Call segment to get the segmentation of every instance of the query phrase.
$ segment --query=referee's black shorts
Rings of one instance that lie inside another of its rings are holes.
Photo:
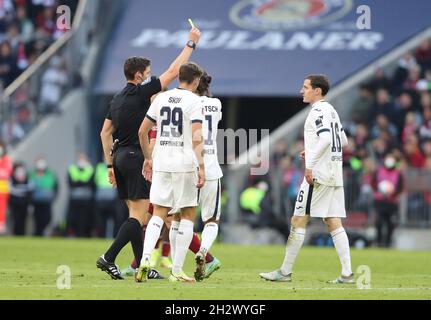
[[[144,157],[141,150],[138,146],[127,146],[125,147],[119,147],[117,151],[115,152],[113,160],[113,165],[119,196],[121,200],[136,200],[149,199],[150,189],[151,184],[143,178],[142,172]]]

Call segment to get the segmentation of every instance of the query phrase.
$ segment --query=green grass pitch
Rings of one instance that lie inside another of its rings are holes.
[[[138,284],[131,278],[121,281],[113,281],[107,275],[96,268],[95,261],[107,248],[111,241],[97,240],[10,238],[0,238],[0,299],[142,299],[185,300],[202,299],[207,300],[228,299],[261,300],[272,299],[396,299],[431,299],[431,252],[408,252],[376,249],[352,250],[352,259],[354,270],[360,265],[367,265],[371,270],[371,290],[360,290],[354,285],[329,285],[326,281],[337,277],[339,272],[339,262],[335,250],[331,248],[304,247],[298,257],[292,283],[272,283],[261,280],[258,276],[259,272],[272,270],[280,265],[284,255],[284,246],[242,246],[222,244],[216,244],[212,251],[222,262],[222,268],[206,281],[194,284],[170,283],[166,280],[156,280]],[[57,288],[57,268],[61,265],[68,265],[71,270],[71,290],[61,290]],[[118,257],[117,262],[121,267],[126,267],[133,253],[129,245]],[[193,255],[189,252],[184,270],[193,276]],[[167,275],[167,270],[161,270],[162,274]]]

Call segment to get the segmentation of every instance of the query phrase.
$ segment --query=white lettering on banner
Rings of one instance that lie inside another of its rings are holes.
[[[369,32],[362,32],[357,34],[355,38],[349,43],[348,48],[348,49],[353,50],[358,50],[362,48],[366,49],[367,50],[376,50],[377,48],[377,44],[382,41],[384,39],[382,34],[381,33]]]
[[[227,41],[225,49],[238,49],[242,50],[247,49],[247,41],[250,36],[250,33],[246,31],[240,31],[236,32],[232,32],[232,38]]]
[[[325,33],[323,32],[317,32],[313,35],[311,37],[308,33],[302,32],[297,32],[293,34],[293,35],[287,42],[285,46],[286,49],[291,50],[295,50],[299,45],[303,49],[308,50],[312,50],[317,48],[317,47],[322,41],[325,37]]]
[[[229,31],[223,31],[220,33],[216,32],[212,30],[208,30],[203,33],[199,41],[199,47],[205,47],[206,49],[210,49],[217,48],[222,46],[230,40],[233,34]]]
[[[329,34],[329,35],[321,44],[321,49],[326,50],[342,50],[346,49],[346,41],[348,41],[353,37],[351,32],[336,32]]]
[[[253,50],[264,48],[266,48],[274,50],[278,50],[282,48],[284,43],[284,37],[282,33],[280,32],[269,32],[259,39],[255,41],[250,45],[250,49],[255,49]]]
[[[223,30],[221,31],[209,30],[202,33],[202,37],[199,43],[199,49],[206,49],[245,50],[259,50],[263,49],[272,50],[376,50],[385,37],[380,33],[367,31],[353,32],[339,31],[325,32],[321,31],[313,33],[303,32],[298,32],[288,35],[278,31],[266,32],[260,37],[256,37],[256,33],[245,31],[235,31]],[[166,48],[171,47],[182,48],[188,39],[188,32],[184,30],[173,32],[162,29],[145,29],[142,33],[130,42],[133,47],[139,47],[154,46],[158,48]]]

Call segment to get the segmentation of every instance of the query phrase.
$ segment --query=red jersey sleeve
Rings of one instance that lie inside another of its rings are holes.
[[[153,126],[151,130],[150,130],[148,135],[150,140],[155,139],[156,139],[157,135],[157,127],[155,126]]]

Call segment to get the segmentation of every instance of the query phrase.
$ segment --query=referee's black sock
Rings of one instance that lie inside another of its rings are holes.
[[[141,226],[138,222],[130,235],[131,243],[137,265],[139,266],[142,258],[143,252],[143,242],[145,234]]]
[[[143,248],[141,237],[142,229],[139,221],[134,218],[128,218],[122,225],[113,243],[104,256],[105,260],[109,262],[115,262],[116,257],[123,248],[130,241],[132,241],[132,246],[136,258],[136,252],[138,245],[135,244],[140,241],[140,246],[141,250],[140,256],[142,256],[142,252]],[[137,238],[139,241],[136,241]],[[138,262],[141,260],[137,260]]]

